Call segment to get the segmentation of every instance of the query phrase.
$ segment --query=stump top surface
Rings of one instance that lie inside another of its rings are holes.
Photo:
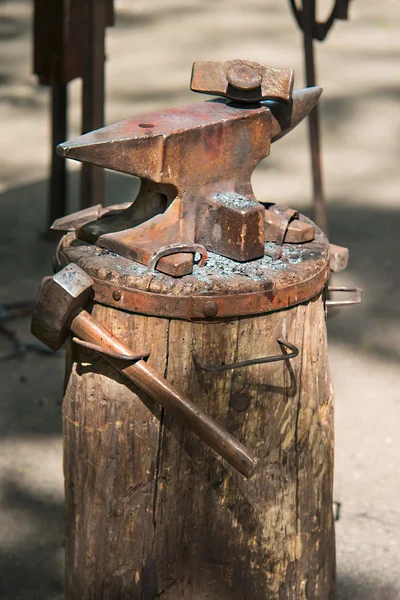
[[[329,272],[329,241],[317,227],[315,238],[312,242],[300,244],[284,244],[282,259],[274,260],[267,255],[260,259],[241,263],[210,252],[207,263],[204,267],[194,266],[192,274],[177,278],[159,272],[151,273],[145,266],[94,245],[78,240],[72,232],[63,237],[58,252],[58,260],[62,265],[72,262],[77,264],[95,279],[95,301],[130,311],[180,318],[201,318],[218,316],[204,313],[203,309],[204,299],[214,300],[219,304],[218,317],[265,313],[295,305],[313,298],[324,288]],[[192,307],[198,299],[202,306]],[[266,247],[274,248],[275,244],[267,243]]]

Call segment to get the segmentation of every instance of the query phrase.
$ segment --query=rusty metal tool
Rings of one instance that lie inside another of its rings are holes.
[[[289,69],[272,69],[251,61],[234,60],[223,63],[194,63],[191,87],[196,91],[225,96],[202,103],[174,108],[130,119],[101,129],[60,145],[58,151],[62,156],[137,176],[142,180],[139,194],[131,206],[117,214],[88,217],[85,223],[78,214],[54,223],[53,229],[70,229],[75,222],[76,237],[146,265],[155,253],[166,246],[200,244],[208,250],[240,262],[263,257],[265,241],[270,241],[267,209],[255,198],[251,184],[251,174],[257,164],[269,154],[271,144],[291,131],[314,107],[322,91],[318,88],[309,88],[293,92],[293,72]],[[192,273],[193,253],[182,251],[170,256],[161,256],[156,269],[175,277]],[[292,228],[290,222],[288,227],[275,227],[274,234],[298,242],[313,239],[314,227],[305,224]]]
[[[326,292],[329,299],[332,292],[354,293],[353,297],[347,300],[338,300],[326,299],[325,304],[326,308],[342,307],[346,306],[350,306],[360,304],[362,300],[363,289],[359,287],[337,286],[328,286]]]
[[[63,345],[71,331],[77,336],[76,341],[88,348],[97,350],[111,364],[142,390],[166,409],[204,441],[216,452],[247,478],[253,475],[258,461],[245,447],[207,415],[146,363],[142,358],[148,356],[148,351],[136,355],[119,340],[102,326],[84,309],[92,294],[93,279],[76,265],[70,264],[52,277],[47,277],[42,281],[32,319],[31,332],[52,350],[56,350]]]
[[[279,242],[281,246],[283,242],[298,244],[308,242],[313,240],[315,236],[315,228],[311,222],[299,221],[299,212],[282,205],[269,205],[265,213],[265,235],[266,241]]]
[[[343,247],[330,243],[330,270],[333,272],[339,272],[344,271],[347,267],[349,259],[349,252],[348,248]]]
[[[252,103],[268,99],[282,100],[289,103],[292,96],[294,81],[294,69],[276,69],[266,66],[254,61],[238,59],[224,62],[202,61],[195,62],[192,69],[191,86],[192,91],[223,97],[247,103]]]
[[[270,214],[268,221],[266,216],[266,229],[271,230],[270,234],[270,238],[273,237],[276,244],[272,256],[275,261],[282,257],[282,246],[287,235],[291,222],[299,219],[299,212],[286,206],[275,206],[273,211],[266,211]],[[312,239],[314,235],[313,231],[311,239]],[[310,229],[313,229],[312,225]]]
[[[298,348],[284,339],[278,337],[277,341],[283,349],[284,348],[292,351],[289,353],[282,353],[278,355],[250,359],[233,363],[220,365],[206,365],[202,363],[197,352],[193,350],[192,354],[194,362],[200,369],[211,372],[222,372],[228,370],[232,370],[260,364],[264,364],[273,362],[288,361],[298,356],[299,352]]]
[[[56,219],[57,226],[52,228],[56,230],[67,231],[73,231],[86,223],[100,218],[106,215],[118,214],[119,212],[128,208],[132,205],[132,202],[119,203],[121,204],[103,207],[102,204],[97,204],[75,212],[69,215]]]
[[[334,23],[336,19],[343,20],[348,20],[348,12],[349,0],[335,0],[331,13],[325,22],[318,22],[316,18],[316,0],[300,0],[301,8],[297,7],[296,0],[289,0],[296,20],[300,28],[303,32],[306,79],[307,86],[316,86],[316,75],[314,53],[314,40],[323,41]],[[313,219],[322,230],[327,234],[327,216],[326,199],[324,190],[322,169],[319,109],[317,104],[310,113],[308,119],[310,148],[312,168],[313,190]]]

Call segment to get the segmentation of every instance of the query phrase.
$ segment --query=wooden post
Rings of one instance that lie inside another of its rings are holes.
[[[63,407],[67,533],[66,540],[66,599],[71,600],[163,599],[276,600],[332,600],[335,596],[335,566],[332,503],[333,447],[333,399],[327,356],[325,314],[321,294],[311,301],[283,311],[210,323],[201,323],[139,315],[96,304],[92,315],[134,350],[151,349],[149,364],[258,455],[262,465],[253,479],[245,480],[193,435],[97,355],[72,344],[68,351],[66,389]],[[217,373],[201,370],[193,363],[192,348],[196,349],[202,362],[210,366],[279,353],[276,339],[283,336],[299,347],[300,355],[291,361],[259,365]]]

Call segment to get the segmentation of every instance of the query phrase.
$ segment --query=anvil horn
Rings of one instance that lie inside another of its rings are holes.
[[[236,180],[246,180],[249,184],[249,177],[254,165],[269,154],[271,134],[271,112],[259,103],[250,109],[245,106],[236,106],[218,100],[174,108],[129,119],[83,135],[59,145],[56,150],[61,156],[133,175],[160,184],[170,184],[183,187],[200,182],[204,185],[223,179],[228,172],[234,172]],[[187,146],[197,155],[195,166],[187,157]],[[239,148],[243,156],[253,156],[249,163],[237,159]]]
[[[271,141],[274,142],[280,139],[292,130],[309,114],[316,104],[323,91],[321,87],[316,86],[299,90],[293,91],[292,100],[290,106],[290,111],[288,111],[288,106],[281,103],[268,101],[261,103],[269,107],[272,113],[272,122]]]
[[[203,123],[204,117],[201,107],[208,108],[214,106],[216,112],[226,113],[225,118],[236,118],[244,109],[234,108],[224,104],[207,102],[202,105],[196,105],[170,110],[171,116],[174,112],[173,128],[169,131],[171,124],[165,122],[167,114],[164,112],[146,116],[147,120],[156,118],[160,122],[158,126],[141,122],[140,118],[126,120],[83,135],[59,145],[56,150],[61,156],[127,173],[133,173],[138,176],[160,181],[156,171],[162,170],[162,165],[156,157],[160,158],[160,141],[156,136],[166,136],[179,125],[180,119],[187,124],[188,108],[193,115],[199,112],[199,123]],[[254,108],[255,112],[262,106],[271,110],[271,141],[275,142],[296,127],[310,112],[316,104],[322,92],[322,88],[317,86],[294,91],[290,105],[274,101],[263,101]],[[154,171],[154,178],[149,174],[149,169]],[[196,118],[191,125],[198,124]],[[113,152],[109,152],[112,146]],[[247,108],[248,113],[252,110]]]

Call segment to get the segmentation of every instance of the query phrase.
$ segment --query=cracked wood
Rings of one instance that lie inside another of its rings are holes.
[[[333,401],[327,356],[324,307],[320,296],[313,301],[284,311],[214,323],[194,323],[131,314],[96,304],[93,310],[95,317],[134,350],[151,349],[149,364],[258,455],[262,465],[254,479],[246,481],[193,435],[95,354],[77,346],[69,347],[64,413],[67,532],[67,600],[98,600],[198,600],[205,598],[222,600],[334,600],[334,538],[332,508],[333,435]],[[211,373],[196,369],[191,355],[193,347],[206,364],[220,364],[277,353],[276,338],[282,336],[300,348],[300,356],[289,363],[257,365],[234,371]],[[235,411],[229,401],[234,393],[246,394],[248,401],[245,410]]]

